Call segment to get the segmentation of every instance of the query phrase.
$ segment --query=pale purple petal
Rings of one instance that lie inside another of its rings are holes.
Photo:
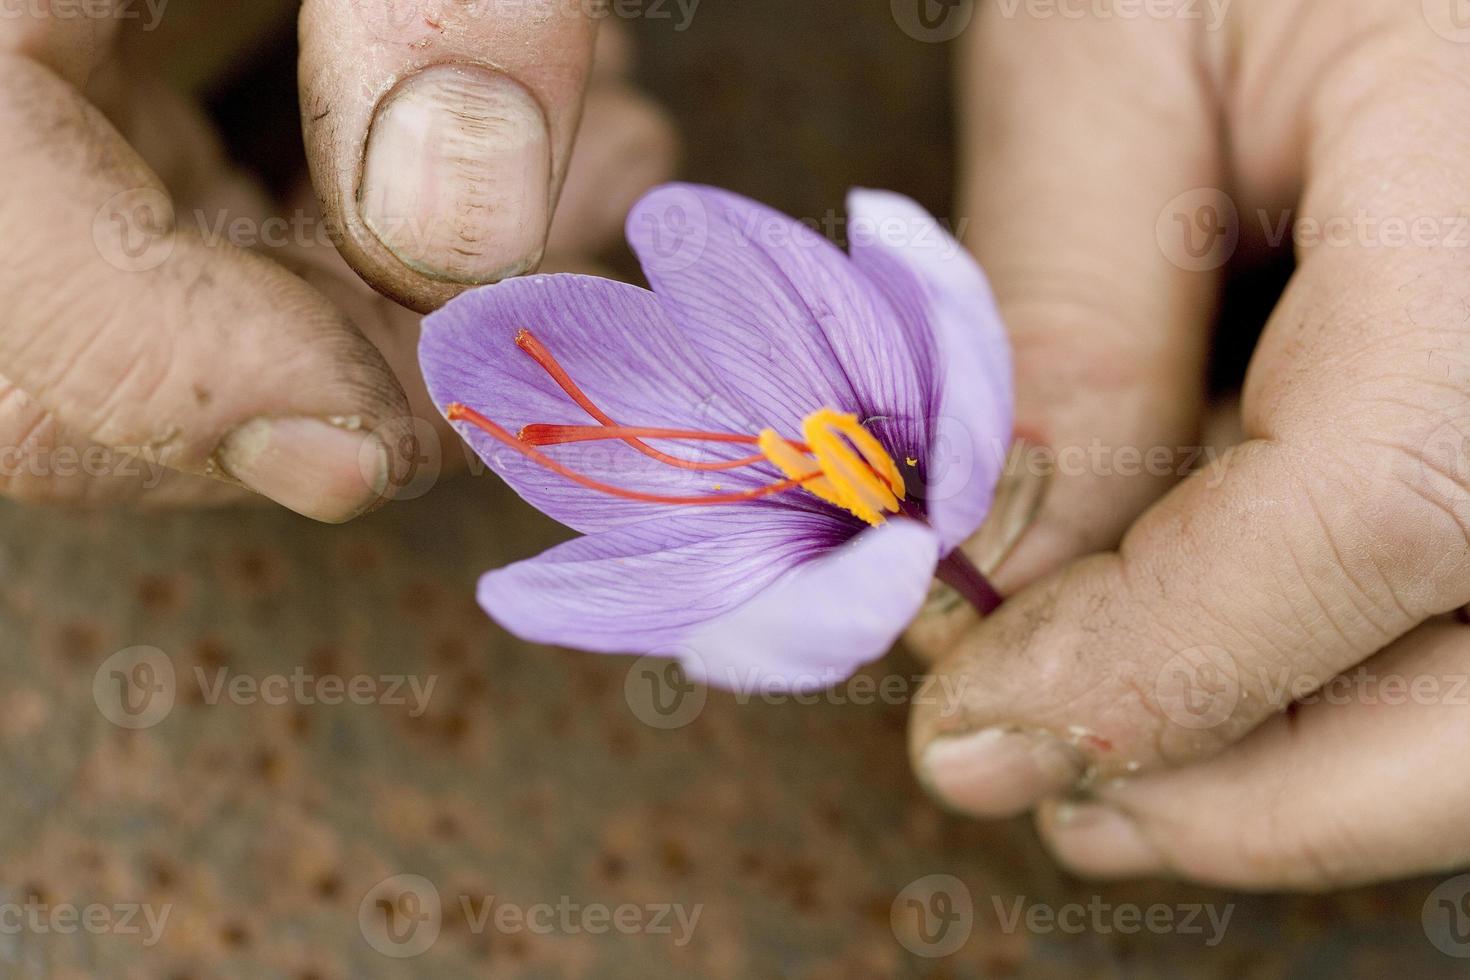
[[[892,307],[910,324],[927,320],[935,338],[940,398],[933,426],[923,489],[927,514],[946,551],[960,544],[978,527],[989,510],[1013,431],[1013,390],[1009,343],[985,275],[966,250],[921,207],[904,196],[882,191],[854,190],[848,200],[852,260],[886,293]]]
[[[863,420],[885,419],[879,435],[896,456],[921,455],[927,442],[922,422],[932,413],[936,394],[928,332],[907,333],[878,289],[858,273],[848,257],[812,228],[746,198],[713,188],[674,184],[657,188],[636,205],[629,217],[627,234],[659,299],[701,353],[763,413],[766,422],[789,436],[796,433],[801,419],[823,405],[858,413]]]
[[[620,424],[756,434],[760,415],[715,372],[668,317],[653,293],[622,283],[585,275],[528,276],[466,292],[425,320],[420,345],[421,364],[431,398],[442,411],[450,402],[462,402],[516,434],[525,423],[595,424],[514,341],[520,330],[530,328],[594,402]],[[464,422],[458,429],[490,466],[535,507],[574,529],[591,532],[669,512],[667,506],[638,503],[588,490],[533,463]],[[547,447],[546,455],[594,478],[629,489],[682,496],[735,491],[779,478],[770,468],[698,473],[657,462],[618,441]],[[754,453],[754,446],[659,442],[657,449],[691,460],[725,459]]]
[[[821,515],[771,508],[730,507],[718,512],[708,509],[637,523],[573,540],[532,559],[484,574],[477,593],[482,607],[507,629],[526,640],[600,652],[680,654],[676,647],[690,630],[746,601],[797,564],[819,555],[850,533],[844,524]]]
[[[743,603],[691,630],[678,642],[688,650],[681,657],[687,674],[714,686],[744,692],[821,689],[846,679],[861,666],[882,656],[916,615],[928,592],[938,557],[939,543],[932,529],[915,521],[896,519],[869,530],[818,559],[800,565]]]

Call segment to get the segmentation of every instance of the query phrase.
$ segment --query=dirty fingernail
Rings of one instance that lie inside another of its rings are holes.
[[[387,447],[372,433],[345,429],[315,418],[257,418],[238,427],[223,439],[215,456],[221,468],[243,485],[302,515],[329,523],[340,523],[359,515],[382,498],[390,474]]]
[[[526,89],[509,77],[486,68],[440,64],[422,70],[399,84],[379,105],[368,136],[359,195],[359,213],[371,232],[406,265],[427,276],[463,284],[491,283],[529,270],[541,260],[550,216],[551,157],[548,124],[539,106]]]
[[[999,819],[1025,812],[1045,798],[1067,791],[1085,772],[1085,763],[1077,749],[1044,732],[1026,732],[992,728],[968,735],[938,737],[922,752],[921,777],[928,790],[954,809],[976,816]]]
[[[1157,873],[1165,869],[1165,863],[1156,847],[1147,839],[1133,819],[1118,809],[1103,803],[1060,803],[1044,823],[1047,840],[1060,861],[1081,873],[1109,877],[1127,877]]]

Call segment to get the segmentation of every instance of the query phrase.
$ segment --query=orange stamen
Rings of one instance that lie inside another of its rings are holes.
[[[467,421],[537,464],[589,489],[626,499],[644,502],[674,505],[697,505],[737,503],[759,499],[801,486],[800,480],[785,480],[742,492],[710,495],[677,496],[646,493],[612,486],[569,468],[524,442],[496,423],[474,410],[460,403],[451,403],[444,412],[450,421]]]

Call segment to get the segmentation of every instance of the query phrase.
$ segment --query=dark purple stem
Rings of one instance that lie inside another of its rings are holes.
[[[956,591],[965,599],[983,616],[987,616],[998,608],[1004,600],[980,570],[957,548],[938,563],[937,578]]]

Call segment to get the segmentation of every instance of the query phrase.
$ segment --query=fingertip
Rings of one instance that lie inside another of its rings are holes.
[[[931,795],[949,808],[971,816],[990,819],[1006,818],[1024,813],[1045,799],[1069,790],[1084,774],[1086,766],[1078,750],[1046,732],[1025,732],[994,727],[963,735],[939,735],[920,749],[917,766],[920,782]]]
[[[1098,802],[1048,801],[1038,809],[1037,826],[1044,842],[1057,860],[1076,874],[1097,878],[1124,878],[1156,876],[1169,870],[1160,852],[1135,820],[1120,809]]]
[[[235,428],[222,439],[215,457],[219,469],[242,485],[302,515],[326,523],[343,523],[363,514],[382,501],[387,490],[390,467],[389,451],[377,433],[356,431],[318,418],[256,418]]]

